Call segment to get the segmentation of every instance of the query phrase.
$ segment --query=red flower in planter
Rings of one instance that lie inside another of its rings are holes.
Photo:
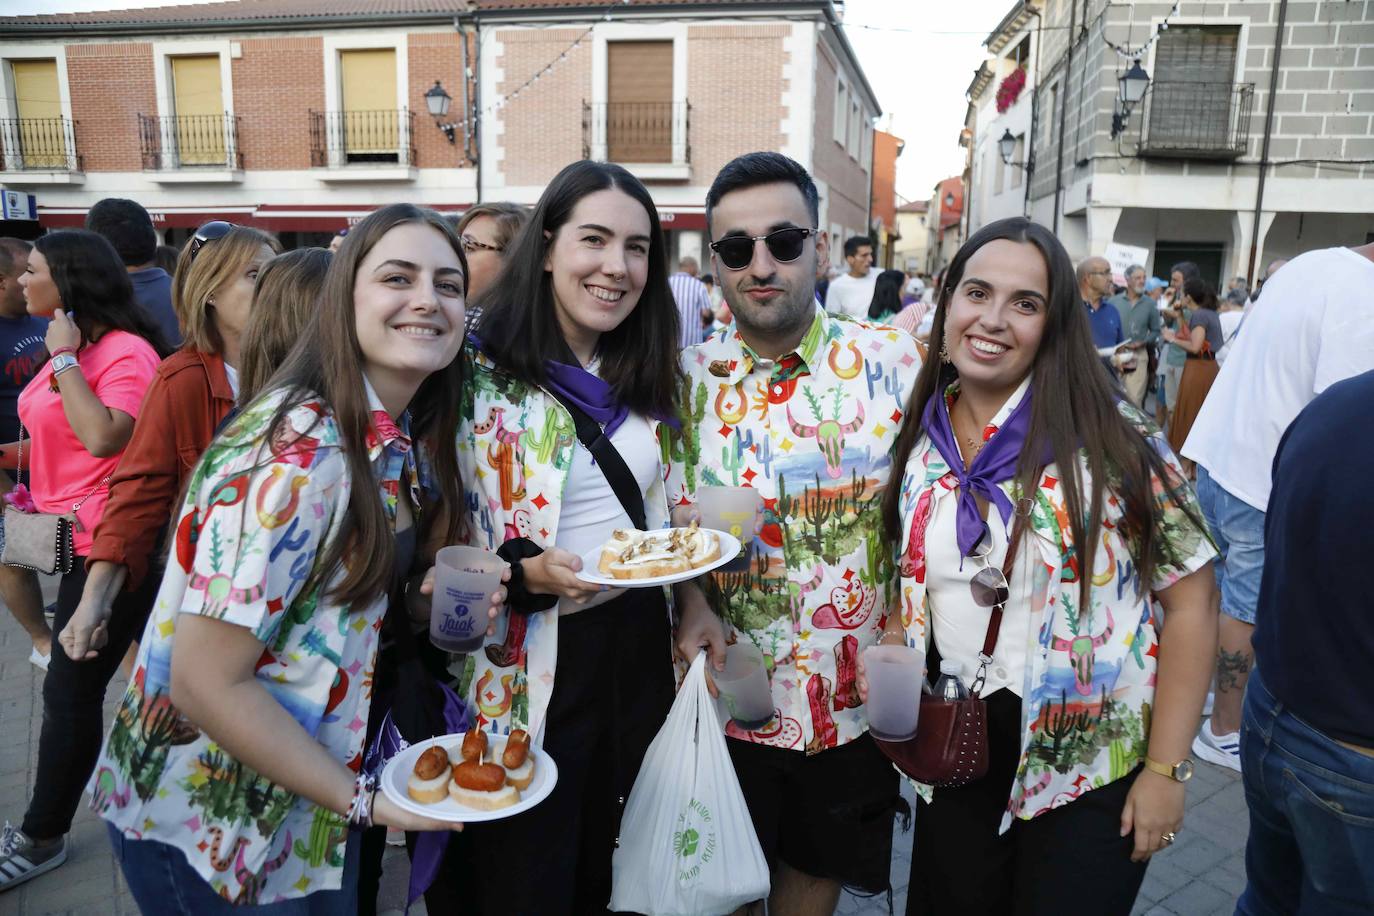
[[[999,83],[996,95],[996,106],[999,113],[1004,113],[1016,102],[1026,83],[1026,71],[1018,66]]]

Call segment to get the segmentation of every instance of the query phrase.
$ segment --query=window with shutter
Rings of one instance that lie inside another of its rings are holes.
[[[1239,26],[1181,25],[1161,33],[1155,54],[1153,82],[1150,88],[1147,147],[1154,150],[1203,153],[1224,151],[1232,147],[1239,96],[1234,83],[1239,40]]]
[[[606,121],[607,156],[610,161],[625,163],[668,163],[673,161],[673,41],[614,41],[607,44],[607,104]]]

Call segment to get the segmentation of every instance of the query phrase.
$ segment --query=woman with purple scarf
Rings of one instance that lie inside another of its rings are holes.
[[[1193,493],[1161,434],[1139,410],[1119,397],[1095,353],[1068,255],[1051,232],[1021,217],[992,223],[971,237],[952,261],[939,293],[929,359],[920,372],[893,455],[904,485],[890,490],[884,507],[890,535],[901,544],[901,613],[890,618],[883,641],[924,647],[930,679],[949,674],[987,702],[987,775],[957,788],[916,787],[921,796],[906,913],[988,912],[1129,914],[1150,856],[1174,841],[1182,827],[1189,749],[1207,691],[1216,643],[1211,546]],[[1163,630],[1151,596],[1165,609],[1169,628]]]
[[[522,728],[558,763],[559,781],[550,797],[519,817],[469,826],[451,845],[440,880],[427,897],[432,912],[500,912],[554,914],[604,911],[610,895],[611,863],[622,808],[648,745],[664,720],[673,698],[670,626],[664,593],[658,589],[608,590],[577,579],[583,555],[598,548],[616,528],[661,528],[669,514],[660,459],[659,420],[673,416],[679,382],[677,313],[667,282],[664,238],[651,197],[641,183],[619,165],[584,161],[569,165],[551,182],[508,252],[467,350],[458,449],[471,540],[512,561],[508,635],[469,657],[460,682],[480,728],[498,736]]]

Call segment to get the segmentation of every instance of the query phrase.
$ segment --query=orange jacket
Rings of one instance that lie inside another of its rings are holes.
[[[162,362],[146,394],[130,440],[110,480],[110,496],[86,560],[87,566],[101,559],[124,565],[128,570],[127,589],[135,588],[147,573],[151,556],[164,529],[171,519],[188,478],[223,418],[234,408],[234,398],[221,355],[182,348]]]

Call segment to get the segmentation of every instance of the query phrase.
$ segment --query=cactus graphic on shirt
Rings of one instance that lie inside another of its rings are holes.
[[[295,855],[306,862],[311,868],[319,868],[327,864],[333,867],[342,867],[344,863],[344,848],[348,834],[347,825],[337,814],[324,808],[315,807],[311,824],[308,843],[297,838],[293,847]]]

